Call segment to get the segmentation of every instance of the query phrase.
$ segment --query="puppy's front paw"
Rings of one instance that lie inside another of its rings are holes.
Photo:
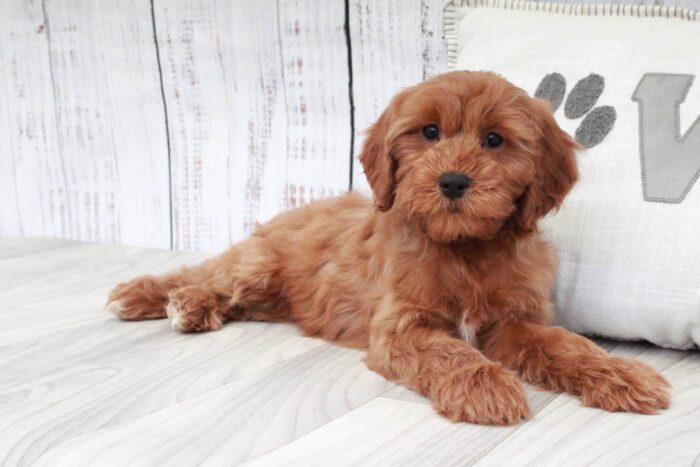
[[[217,295],[211,291],[195,286],[189,286],[171,291],[169,295],[169,302],[166,308],[167,315],[171,320],[171,325],[174,330],[185,332],[201,332],[220,329],[223,323],[220,311],[220,301]]]
[[[526,395],[522,382],[511,372],[496,364],[488,364],[469,374],[458,374],[438,383],[433,397],[435,410],[454,421],[465,421],[479,424],[496,425],[512,425],[531,416]]]
[[[581,387],[581,398],[584,405],[591,407],[597,407],[611,412],[618,411],[634,412],[644,414],[654,414],[659,410],[668,408],[670,404],[670,398],[668,391],[670,384],[661,374],[651,367],[641,362],[629,359],[617,357],[607,357],[582,370],[585,374]]]
[[[105,310],[114,314],[123,320],[139,320],[163,318],[166,316],[165,310],[165,306],[167,299],[167,291],[162,282],[159,278],[152,276],[143,276],[128,282],[120,284],[113,289],[109,297]]]

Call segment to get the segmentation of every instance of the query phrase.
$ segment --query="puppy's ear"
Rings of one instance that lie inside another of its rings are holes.
[[[533,231],[536,227],[538,220],[554,209],[558,208],[578,178],[575,155],[575,151],[582,148],[569,135],[558,126],[547,103],[538,99],[530,99],[530,114],[534,120],[539,142],[539,157],[536,177],[534,182],[528,187],[519,201],[519,209],[517,215],[517,224],[519,229],[525,232]]]
[[[370,127],[359,158],[375,198],[375,205],[378,210],[383,212],[389,210],[393,204],[395,185],[395,161],[391,153],[391,145],[389,140],[390,114],[389,107],[374,124]]]

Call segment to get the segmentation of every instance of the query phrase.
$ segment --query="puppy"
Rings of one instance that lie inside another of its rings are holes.
[[[117,286],[109,297],[107,308],[125,321],[170,317],[173,329],[185,332],[217,330],[227,321],[250,320],[293,323],[306,335],[317,336],[345,346],[367,349],[367,367],[432,399],[435,409],[452,420],[501,425],[514,424],[530,415],[522,380],[548,390],[579,395],[586,406],[648,414],[669,407],[668,381],[642,362],[611,356],[585,338],[550,324],[553,308],[550,297],[556,262],[553,250],[538,236],[537,221],[559,205],[578,177],[574,158],[577,144],[558,127],[546,103],[533,98],[494,74],[483,72],[451,72],[399,92],[370,130],[360,158],[374,195],[374,203],[355,193],[319,202],[279,215],[244,241],[198,266],[184,268],[161,277],[145,276]]]

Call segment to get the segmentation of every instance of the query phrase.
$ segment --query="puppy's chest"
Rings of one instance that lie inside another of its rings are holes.
[[[458,332],[459,336],[462,340],[475,347],[478,347],[477,333],[479,329],[479,324],[469,319],[468,314],[468,310],[465,311],[459,323],[458,328]]]
[[[456,331],[460,338],[472,345],[477,346],[477,335],[481,328],[486,324],[517,316],[520,310],[526,308],[532,299],[522,286],[523,285],[514,280],[505,273],[494,269],[484,274],[468,276],[462,284],[452,290],[455,306],[454,311]]]
[[[411,298],[411,302],[418,304],[421,308],[447,314],[446,318],[452,323],[454,335],[476,346],[478,333],[483,326],[503,319],[516,318],[539,302],[534,289],[525,276],[517,273],[517,265],[506,264],[502,261],[483,263],[477,267],[455,261],[442,263],[438,268],[418,268],[410,287],[404,287],[404,293]],[[433,271],[432,275],[425,272]]]

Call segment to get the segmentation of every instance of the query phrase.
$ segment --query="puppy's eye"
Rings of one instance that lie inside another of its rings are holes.
[[[424,127],[423,126],[422,132],[426,139],[431,140],[438,140],[440,135],[440,131],[436,124],[431,124]]]
[[[494,132],[490,132],[486,134],[484,141],[484,146],[491,148],[497,148],[503,144],[504,140],[502,136]]]

